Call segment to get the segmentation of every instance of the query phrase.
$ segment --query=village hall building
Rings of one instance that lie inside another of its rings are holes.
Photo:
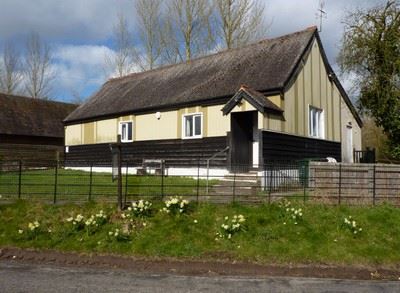
[[[329,64],[316,27],[280,37],[261,41],[241,48],[228,50],[184,63],[172,65],[109,80],[86,102],[80,106],[65,119],[65,155],[67,160],[81,160],[95,162],[111,160],[110,143],[116,143],[118,134],[121,135],[123,159],[138,163],[143,160],[162,159],[170,166],[194,166],[220,152],[212,164],[228,170],[237,165],[258,166],[272,161],[289,160],[294,161],[306,158],[334,158],[338,161],[352,162],[354,149],[361,150],[361,132],[362,122],[346,93]]]

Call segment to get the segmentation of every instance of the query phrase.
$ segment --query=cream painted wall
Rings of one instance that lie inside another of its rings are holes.
[[[66,145],[72,145],[116,142],[117,136],[119,129],[119,122],[124,121],[133,121],[133,136],[135,141],[141,141],[163,139],[177,139],[181,138],[182,129],[182,118],[184,114],[199,113],[203,113],[203,137],[208,137],[225,136],[230,129],[230,115],[223,116],[221,109],[225,105],[218,105],[206,107],[193,107],[172,111],[161,112],[161,116],[159,120],[156,117],[155,113],[140,115],[129,115],[113,119],[101,120],[96,122],[65,126],[65,137]],[[249,104],[244,106],[243,110],[246,109],[252,110],[252,106]]]
[[[208,127],[207,131],[208,133],[208,137],[225,136],[228,131],[230,131],[230,115],[223,116],[223,114],[221,110],[223,107],[223,105],[217,105],[215,106],[211,106],[207,107],[208,109]]]
[[[82,125],[80,124],[77,124],[75,125],[66,126],[65,129],[65,144],[68,145],[78,145],[82,144]]]
[[[264,129],[283,132],[303,136],[309,136],[309,105],[322,109],[324,113],[325,139],[339,142],[341,137],[340,130],[340,102],[341,98],[339,92],[334,84],[330,81],[320,54],[320,49],[317,42],[315,41],[308,57],[296,81],[284,95],[283,99],[278,96],[269,98],[276,104],[280,105],[284,110],[283,119],[275,115],[267,115],[264,119]]]
[[[156,118],[155,113],[140,115],[133,115],[125,116],[113,119],[101,120],[97,122],[66,126],[65,130],[66,140],[66,145],[72,145],[116,142],[117,135],[120,121],[133,121],[133,135],[135,141],[141,141],[163,139],[177,139],[182,138],[182,117],[184,114],[197,113],[203,113],[203,137],[210,137],[225,136],[230,129],[230,115],[224,116],[221,109],[225,106],[221,104],[213,106],[184,108],[179,110],[162,112],[159,120]],[[255,111],[256,109],[245,100],[241,105],[235,108],[232,112],[245,111]],[[259,128],[262,128],[263,116],[259,113]],[[86,131],[82,134],[82,128]]]
[[[116,142],[117,138],[118,126],[118,119],[109,119],[105,120],[100,120],[95,123],[97,124],[96,131],[97,129],[96,138],[97,138],[96,143],[105,143]]]
[[[92,144],[96,142],[96,122],[89,122],[91,123],[86,123],[82,125],[82,134],[83,144]]]
[[[134,126],[135,134],[135,140],[140,141],[160,139],[169,139],[178,137],[178,125],[177,120],[179,119],[177,111],[170,111],[166,112],[161,112],[161,116],[160,119],[157,119],[155,113],[143,115],[136,116],[136,122]]]

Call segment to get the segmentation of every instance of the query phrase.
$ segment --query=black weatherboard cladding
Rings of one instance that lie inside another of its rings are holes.
[[[289,161],[310,158],[321,158],[332,157],[341,162],[341,144],[337,142],[291,135],[281,133],[266,131],[262,131],[262,145],[263,159],[265,163],[273,161]]]
[[[140,164],[143,160],[150,159],[160,159],[165,160],[168,166],[196,166],[200,162],[203,166],[206,160],[217,152],[226,148],[227,144],[227,136],[220,137],[212,137],[200,139],[193,139],[183,140],[179,139],[167,140],[160,140],[144,141],[128,143],[122,145],[122,159],[133,163]],[[77,161],[85,161],[89,163],[99,164],[103,163],[108,164],[111,160],[110,144],[95,144],[91,145],[69,146],[69,152],[65,154],[66,160],[70,162]],[[227,158],[226,154],[222,154],[212,161],[212,166],[226,166]]]

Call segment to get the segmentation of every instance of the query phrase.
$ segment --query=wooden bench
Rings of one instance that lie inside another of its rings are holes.
[[[137,174],[140,175],[145,175],[149,174],[154,175],[161,175],[163,174],[164,166],[164,160],[157,160],[143,159],[142,165],[141,167],[137,169]]]

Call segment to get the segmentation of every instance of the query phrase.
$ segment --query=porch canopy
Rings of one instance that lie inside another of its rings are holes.
[[[278,106],[271,101],[265,96],[261,93],[243,84],[236,93],[225,105],[222,109],[223,115],[228,115],[236,106],[241,104],[244,99],[256,109],[260,112],[264,114],[265,113],[282,114],[284,111]]]

